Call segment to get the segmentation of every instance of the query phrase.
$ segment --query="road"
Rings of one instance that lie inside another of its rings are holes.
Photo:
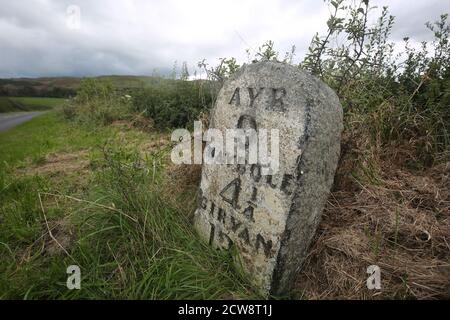
[[[37,111],[35,112],[24,112],[4,113],[0,113],[0,132],[3,131],[7,130],[19,124],[27,121],[37,116],[46,113],[41,111]]]

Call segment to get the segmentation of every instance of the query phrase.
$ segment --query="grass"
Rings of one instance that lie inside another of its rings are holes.
[[[167,134],[138,131],[124,122],[94,128],[75,122],[68,122],[55,110],[0,134],[0,257],[0,299],[172,299],[259,298],[232,262],[232,254],[214,250],[199,240],[193,231],[189,219],[196,205],[195,196],[200,176],[198,167],[167,167],[168,139]],[[397,146],[391,150],[383,149],[384,157],[375,156],[371,148],[347,148],[348,144],[366,142],[365,135],[352,136],[348,131],[344,134],[343,153],[334,188],[304,267],[298,275],[293,297],[305,299],[437,299],[448,298],[449,286],[448,269],[450,228],[448,222],[448,164],[444,163],[421,172],[409,170],[401,156],[409,151]],[[372,292],[365,287],[366,267],[372,264],[379,265],[382,273],[382,291]],[[74,264],[80,266],[82,274],[81,290],[68,290],[66,268]],[[360,166],[359,156],[369,160],[371,170]]]
[[[31,110],[37,110],[43,108],[43,109],[54,108],[60,106],[65,102],[64,98],[39,97],[38,97],[12,97],[11,99],[16,102],[17,102]]]
[[[335,179],[334,189],[330,196],[308,257],[302,270],[297,279],[297,289],[305,299],[448,299],[450,295],[450,249],[448,241],[450,234],[449,211],[450,213],[450,191],[448,187],[450,162],[443,162],[423,170],[413,169],[407,165],[411,151],[411,145],[397,145],[375,151],[379,154],[367,155],[371,148],[346,148],[349,143],[358,145],[367,138],[359,132],[357,136],[352,136],[346,131],[343,143],[344,149]],[[366,288],[366,268],[370,265],[378,265],[381,269],[381,290],[371,291]],[[357,160],[358,156],[365,165],[362,169]]]
[[[36,161],[51,152],[59,151],[63,150],[68,151],[73,151],[98,144],[109,135],[109,130],[104,130],[98,134],[84,130],[79,127],[66,123],[62,122],[60,117],[56,112],[51,112],[35,118],[31,121],[25,122],[10,130],[0,133],[0,144],[2,148],[0,155],[0,163],[13,165],[26,159],[27,158]]]
[[[0,97],[0,113],[9,112],[19,111],[10,100],[6,97]]]
[[[58,112],[53,111],[0,134],[1,157],[0,178],[0,298],[39,299],[182,299],[245,298],[258,297],[233,265],[231,253],[218,252],[199,240],[190,226],[189,217],[196,206],[192,196],[197,184],[170,180],[166,167],[168,151],[159,141],[164,137],[157,133],[146,133],[121,125],[93,128],[65,121]],[[67,290],[67,266],[75,264],[81,267],[81,290]],[[184,187],[174,189],[170,182]]]
[[[65,99],[61,98],[34,97],[33,97],[0,97],[0,113],[9,112],[25,111],[29,111],[46,110],[61,106],[65,101]]]

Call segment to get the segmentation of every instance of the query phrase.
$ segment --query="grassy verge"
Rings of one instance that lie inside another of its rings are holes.
[[[62,122],[57,113],[51,112],[19,125],[13,129],[0,133],[0,143],[3,152],[0,155],[0,163],[15,165],[26,159],[36,163],[43,159],[49,152],[61,150],[70,151],[94,145],[100,142],[103,137],[96,135],[72,125]]]
[[[165,169],[167,155],[166,138],[160,134],[145,133],[120,125],[92,129],[65,121],[56,112],[51,112],[1,134],[0,211],[0,298],[55,299],[87,298],[154,299],[196,298],[200,299],[256,297],[231,262],[232,256],[212,249],[198,239],[190,227],[189,217],[196,204],[186,195],[192,195],[194,187],[179,180],[178,184],[186,186],[174,193],[168,184],[168,173]],[[68,290],[66,286],[68,265],[78,265],[81,269],[81,290]]]

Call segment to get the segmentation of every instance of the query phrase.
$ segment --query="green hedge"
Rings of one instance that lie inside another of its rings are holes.
[[[197,119],[201,112],[205,111],[211,106],[212,100],[212,93],[207,82],[202,81],[165,80],[148,88],[136,90],[132,93],[133,109],[136,113],[141,113],[145,116],[153,119],[155,126],[160,129],[166,128],[183,127],[191,125],[193,121]]]

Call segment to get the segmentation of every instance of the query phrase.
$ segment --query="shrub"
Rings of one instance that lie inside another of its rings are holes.
[[[144,115],[149,118],[153,119],[155,127],[160,129],[178,127],[184,127],[193,122],[200,114],[203,111],[210,107],[212,100],[212,96],[208,91],[204,82],[198,81],[167,80],[160,83],[138,91],[133,98],[133,111]]]
[[[75,98],[71,99],[62,109],[66,118],[73,119],[84,123],[96,125],[106,125],[118,120],[130,119],[131,113],[131,97],[126,95],[121,95],[113,86],[109,81],[102,79],[86,78],[81,81],[80,87]]]
[[[379,149],[369,153],[373,156],[380,156],[386,146],[407,145],[412,152],[409,159],[415,167],[430,166],[437,160],[445,159],[449,156],[450,104],[450,26],[447,13],[440,16],[440,20],[426,25],[434,35],[432,43],[422,42],[421,50],[413,49],[410,44],[409,39],[405,37],[405,48],[401,54],[394,54],[394,43],[388,39],[394,23],[394,17],[390,15],[387,7],[383,7],[381,13],[375,23],[371,24],[369,1],[332,0],[328,1],[331,14],[327,22],[328,30],[324,36],[314,35],[306,55],[298,66],[319,77],[337,92],[344,109],[345,135],[352,145],[364,140],[364,149]],[[208,67],[204,59],[200,64],[212,80],[220,84],[223,79],[233,74],[239,66],[234,58],[220,60],[218,67]],[[280,61],[292,64],[295,46],[280,59],[272,41],[268,41],[258,49],[253,58],[249,57],[250,63],[263,60]]]
[[[384,145],[405,143],[410,144],[415,153],[410,157],[419,160],[417,164],[429,166],[444,154],[448,153],[450,121],[449,114],[450,97],[449,93],[450,75],[450,47],[448,42],[450,31],[447,14],[441,15],[440,21],[425,24],[433,32],[435,39],[430,43],[422,42],[421,50],[415,50],[410,46],[409,39],[405,38],[405,48],[402,54],[394,55],[394,43],[389,40],[390,32],[394,24],[394,17],[388,14],[388,8],[384,7],[376,23],[372,26],[368,24],[370,8],[368,0],[363,0],[356,3],[342,0],[329,1],[333,10],[328,22],[328,32],[323,38],[316,35],[313,39],[308,53],[300,66],[318,76],[335,89],[341,99],[348,120],[346,124],[349,130],[357,123],[366,128],[374,144]],[[339,46],[330,46],[333,38],[339,38]]]

